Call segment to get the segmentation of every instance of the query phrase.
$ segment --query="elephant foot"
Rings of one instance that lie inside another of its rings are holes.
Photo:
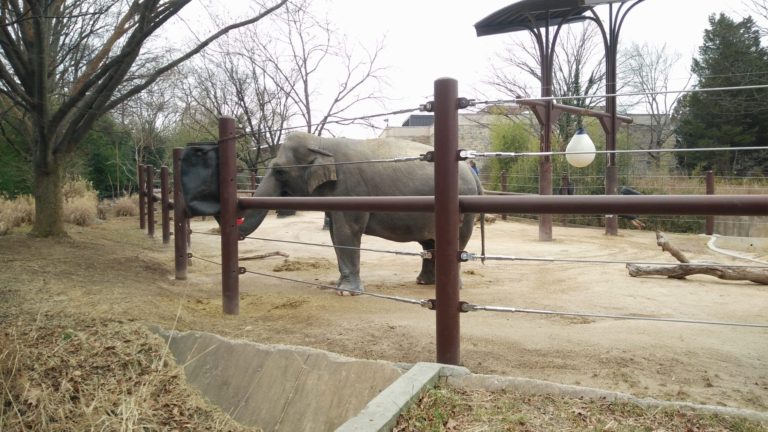
[[[422,285],[434,285],[435,283],[435,277],[432,273],[432,275],[428,275],[420,274],[417,278],[416,280],[417,284]]]
[[[350,296],[357,296],[363,294],[362,290],[361,292],[355,291],[350,291],[336,290],[336,294],[343,297]]]
[[[364,290],[362,282],[357,278],[349,277],[347,278],[341,277],[337,283],[336,290],[337,295],[342,296],[355,296],[363,294]]]

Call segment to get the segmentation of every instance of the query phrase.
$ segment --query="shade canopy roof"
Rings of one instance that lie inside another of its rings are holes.
[[[612,1],[580,0],[521,0],[505,7],[491,14],[474,24],[477,36],[484,36],[519,31],[548,26],[556,26],[565,21],[569,23],[586,20],[584,13],[590,10],[590,4],[608,3]]]

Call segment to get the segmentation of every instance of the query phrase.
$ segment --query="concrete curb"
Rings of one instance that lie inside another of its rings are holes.
[[[716,234],[711,235],[707,245],[710,250],[717,252],[721,254],[762,264],[768,264],[768,262],[755,258],[749,254],[728,249],[722,248],[716,245],[717,240],[723,237]]]
[[[463,376],[470,373],[468,369],[434,363],[418,363],[368,403],[364,409],[356,416],[350,419],[339,427],[335,432],[346,432],[391,431],[396,424],[399,415],[418,399],[425,390],[433,387],[440,378],[450,376]]]
[[[727,416],[734,416],[760,422],[768,422],[768,413],[736,408],[680,402],[635,397],[629,394],[578,386],[560,384],[533,379],[472,374],[447,378],[447,385],[457,388],[493,391],[509,390],[524,394],[539,395],[550,395],[597,400],[618,401],[623,401],[647,408],[670,408],[693,412],[703,412]]]

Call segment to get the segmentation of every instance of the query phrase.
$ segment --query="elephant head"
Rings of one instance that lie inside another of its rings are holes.
[[[330,151],[322,148],[322,138],[306,133],[294,133],[289,135],[280,148],[276,157],[269,166],[266,173],[255,192],[254,197],[308,196],[317,195],[320,187],[337,179],[334,154]],[[239,236],[246,236],[258,228],[269,210],[262,209],[246,210],[243,214],[244,221],[239,227]]]

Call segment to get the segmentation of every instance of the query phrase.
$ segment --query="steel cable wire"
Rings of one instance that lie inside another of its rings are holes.
[[[508,256],[502,255],[484,255],[475,253],[463,252],[461,255],[462,260],[469,261],[512,261],[535,262],[559,262],[571,264],[617,264],[626,265],[630,264],[664,266],[704,267],[716,264],[704,262],[698,263],[663,262],[606,260],[565,258],[541,257]],[[342,249],[355,250],[378,253],[385,253],[404,256],[418,256],[424,259],[429,259],[432,255],[430,251],[414,252],[354,247],[284,240],[263,238],[247,236],[243,239],[250,239],[262,241]],[[762,265],[736,264],[730,264],[726,267],[753,269],[768,269],[768,266]],[[193,234],[197,234],[213,236],[220,236],[217,234],[192,231]]]
[[[277,129],[268,129],[260,131],[245,131],[233,137],[236,139],[254,136],[260,136],[266,133],[272,133],[288,131],[292,131],[330,124],[350,125],[357,121],[370,119],[392,115],[406,114],[408,113],[425,110],[423,106],[418,107],[402,109],[386,112],[360,116],[347,119],[328,120],[323,123],[312,124],[299,126],[285,127]]]
[[[768,266],[762,265],[736,264],[709,263],[705,262],[697,263],[663,262],[626,261],[568,258],[534,257],[505,256],[503,255],[486,255],[470,253],[463,253],[461,258],[470,261],[484,260],[489,261],[515,261],[538,262],[558,262],[574,264],[621,264],[625,265],[634,264],[640,265],[673,266],[700,267],[715,265],[723,265],[727,267],[761,269],[768,269]]]
[[[763,89],[768,88],[768,84],[759,85],[737,86],[675,90],[651,91],[633,92],[609,94],[581,95],[570,95],[543,97],[520,98],[508,99],[486,100],[482,101],[472,100],[472,105],[493,105],[514,103],[515,104],[519,101],[555,101],[559,99],[601,99],[609,97],[623,97],[636,96],[657,95],[670,94],[693,93],[698,93],[740,90]]]
[[[466,303],[462,305],[462,311],[466,312],[479,311],[498,312],[521,313],[579,317],[600,318],[623,320],[654,321],[659,322],[681,323],[740,327],[763,328],[768,329],[768,324],[748,323],[713,321],[690,319],[675,318],[653,317],[647,317],[628,315],[599,314],[595,313],[569,312],[519,308],[495,306],[485,306]]]
[[[252,271],[245,269],[244,273],[252,274],[275,279],[313,286],[324,289],[347,292],[354,295],[362,295],[405,303],[418,305],[423,307],[427,307],[432,303],[428,300],[419,300],[398,296],[393,296],[368,292],[363,291],[363,292],[340,288],[333,286],[284,277]],[[190,253],[190,258],[194,258],[206,262],[220,266],[222,264],[217,262],[191,254]]]
[[[355,250],[380,253],[386,253],[395,255],[412,256],[418,256],[424,259],[430,259],[432,255],[430,251],[414,252],[366,248],[347,246],[334,245],[284,240],[263,238],[248,236],[243,237],[243,239],[248,239],[272,242],[294,244],[300,245],[324,247],[329,248]],[[219,236],[219,234],[199,232],[197,231],[192,231],[191,233],[196,234],[214,236]]]
[[[350,165],[376,163],[396,163],[403,162],[426,161],[424,154],[419,156],[411,156],[383,159],[352,161],[325,163],[309,164],[287,165],[281,165],[277,167],[273,167],[269,166],[260,168],[241,169],[240,172],[258,171],[260,169],[270,170],[273,169],[294,168],[327,166]]]
[[[397,255],[412,256],[418,256],[425,259],[429,259],[432,255],[431,252],[426,251],[418,252],[414,252],[391,250],[377,249],[335,245],[302,242],[296,241],[271,239],[247,236],[244,239],[250,239],[263,241],[285,243],[303,245],[325,247],[338,249],[342,249],[363,251],[381,253],[385,253]]]
[[[557,316],[567,316],[611,319],[679,323],[757,328],[768,328],[768,324],[728,322],[677,318],[653,317],[647,317],[628,315],[605,314],[578,312],[569,312],[509,307],[481,305],[466,303],[462,303],[461,312],[472,312],[479,311],[535,314]],[[318,287],[324,289],[348,292],[352,294],[369,296],[404,303],[417,305],[431,309],[432,301],[427,299],[419,300],[404,297],[365,292],[359,292],[322,284],[245,270],[245,273],[286,281]],[[221,264],[192,254],[190,257],[216,265]]]
[[[647,317],[632,315],[622,315],[581,312],[568,312],[539,309],[530,309],[513,307],[480,305],[469,303],[462,303],[461,312],[496,312],[519,313],[560,316],[569,316],[587,318],[600,318],[622,320],[647,321],[692,324],[713,325],[735,327],[768,328],[768,324],[746,323],[719,321],[712,321],[681,318]],[[405,297],[385,295],[368,292],[359,292],[327,285],[247,270],[243,272],[260,276],[317,287],[323,289],[342,291],[357,295],[366,295],[372,297],[404,303],[412,304],[431,309],[433,305],[432,299],[417,300]],[[190,257],[216,265],[222,264],[205,258],[190,254]]]
[[[703,148],[686,148],[654,149],[629,149],[577,151],[570,152],[564,151],[530,152],[482,152],[470,150],[462,150],[459,157],[466,158],[475,158],[479,157],[490,158],[512,158],[522,156],[548,156],[565,155],[588,154],[628,154],[641,153],[645,154],[650,153],[675,153],[698,152],[731,151],[755,151],[768,150],[768,146],[747,146],[743,147],[725,147]]]

